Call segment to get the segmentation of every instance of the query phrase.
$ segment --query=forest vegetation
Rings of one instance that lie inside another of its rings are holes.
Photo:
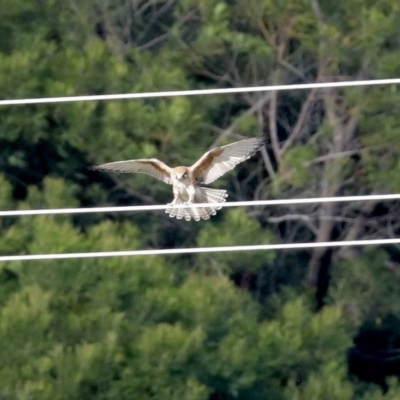
[[[0,262],[0,399],[15,400],[93,399],[280,400],[400,400],[400,247],[388,246],[163,256]],[[171,165],[190,165],[209,148],[264,134],[268,139],[265,149],[210,186],[229,189],[229,201],[400,193],[400,86],[381,86],[130,100],[81,102],[0,107],[0,210],[125,205],[162,204],[172,201],[171,187],[144,175],[107,174],[87,170],[91,165],[127,159],[156,157]],[[0,0],[0,98],[6,99],[198,89],[388,78],[400,77],[400,2],[394,0],[75,0]],[[177,221],[160,212],[15,217],[0,219],[0,255],[57,253],[370,239],[400,237],[400,202],[354,202],[224,209],[208,221]]]

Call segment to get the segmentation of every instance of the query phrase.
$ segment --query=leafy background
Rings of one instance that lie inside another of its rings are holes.
[[[21,262],[3,262],[0,266],[0,395],[1,399],[186,399],[190,400],[275,399],[400,399],[400,280],[400,251],[396,246],[269,252]],[[368,87],[117,101],[0,107],[0,209],[18,209],[166,203],[171,200],[171,188],[146,176],[109,175],[87,171],[89,165],[131,158],[157,157],[172,165],[193,163],[207,148],[260,134],[269,137],[266,149],[212,185],[229,189],[230,200],[334,196],[400,192],[400,94],[397,86]],[[395,0],[336,2],[324,0],[195,0],[36,0],[0,0],[0,91],[2,99],[299,83],[399,77],[400,73],[400,4]],[[162,212],[7,218],[0,219],[0,254],[27,254],[362,239],[399,237],[399,202],[363,202],[222,210],[210,221],[188,223],[171,219]]]

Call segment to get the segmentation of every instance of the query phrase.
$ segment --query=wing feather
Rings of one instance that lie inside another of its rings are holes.
[[[131,173],[142,173],[150,175],[168,184],[172,184],[170,176],[171,169],[164,163],[157,159],[153,158],[151,159],[141,159],[121,161],[108,163],[90,167],[90,169],[95,170],[110,172]]]
[[[232,169],[238,164],[249,158],[257,152],[264,144],[266,140],[264,137],[255,137],[257,138],[246,139],[224,146],[213,149],[205,153],[191,168],[196,179],[203,184],[208,184],[214,181]]]

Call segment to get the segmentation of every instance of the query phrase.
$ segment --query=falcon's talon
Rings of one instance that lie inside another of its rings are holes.
[[[239,141],[207,151],[191,167],[181,166],[172,168],[156,158],[144,159],[136,159],[109,163],[91,167],[91,169],[110,172],[135,173],[142,173],[150,175],[166,183],[172,185],[174,198],[172,202],[168,203],[166,211],[170,217],[183,218],[188,221],[192,219],[197,221],[201,219],[206,220],[216,214],[216,210],[222,208],[217,206],[200,208],[189,207],[194,203],[223,203],[227,195],[226,190],[209,188],[201,186],[211,183],[256,153],[264,144],[266,140],[263,136]],[[186,207],[173,207],[182,204]],[[190,198],[185,203],[182,199]]]

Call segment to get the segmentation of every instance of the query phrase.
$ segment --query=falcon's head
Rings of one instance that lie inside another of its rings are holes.
[[[182,181],[186,180],[189,176],[189,172],[187,167],[180,166],[182,167],[178,167],[174,168],[174,172],[176,179]]]

